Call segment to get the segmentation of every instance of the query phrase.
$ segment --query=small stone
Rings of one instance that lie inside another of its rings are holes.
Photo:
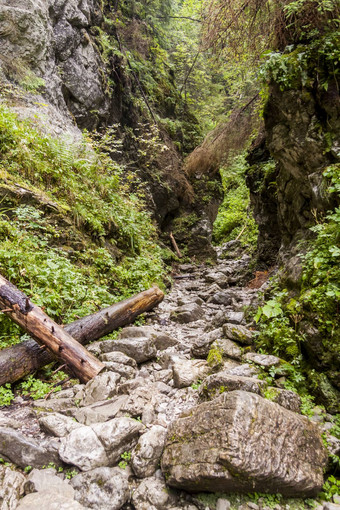
[[[136,445],[141,432],[146,427],[140,422],[131,418],[123,417],[121,418],[116,418],[104,423],[93,424],[91,427],[97,438],[99,439],[105,450],[108,460],[107,464],[100,464],[111,466],[118,462],[122,453],[129,451]]]
[[[29,474],[26,482],[24,488],[26,494],[35,492],[48,491],[60,494],[68,498],[73,499],[74,497],[74,490],[70,484],[68,480],[63,480],[57,476],[54,469],[42,469],[44,470],[33,469]]]
[[[128,395],[121,395],[123,396],[118,396],[111,400],[104,400],[106,401],[97,402],[93,405],[79,408],[73,408],[69,410],[70,414],[80,423],[84,425],[91,425],[95,423],[109,421],[107,420],[115,418],[125,404],[128,400]]]
[[[231,504],[229,500],[223,498],[219,498],[216,503],[216,510],[229,510],[231,506]]]
[[[202,396],[210,398],[218,397],[221,393],[230,391],[239,390],[247,391],[252,393],[261,394],[262,388],[265,384],[265,382],[257,379],[232,375],[222,371],[207,377],[200,386],[199,393]]]
[[[60,460],[52,440],[39,442],[32,438],[28,437],[17,431],[9,428],[1,427],[0,430],[0,457],[4,456],[9,459],[15,464],[23,468],[29,465],[33,467],[40,468],[52,462],[59,466],[60,464]]]
[[[114,352],[108,352],[100,355],[99,358],[101,361],[105,361],[115,363],[121,365],[125,365],[129,366],[133,368],[137,368],[137,364],[135,360],[122,352],[116,351],[112,351]]]
[[[178,340],[168,335],[164,334],[159,334],[154,340],[155,345],[158,351],[159,350],[164,350],[170,347],[176,346],[178,344]]]
[[[251,502],[247,502],[247,506],[253,510],[259,510],[259,505],[255,504],[257,503]]]
[[[227,323],[223,325],[223,332],[226,337],[230,339],[238,342],[245,345],[251,345],[253,338],[253,332],[241,325]]]
[[[177,360],[173,366],[173,372],[174,386],[177,388],[182,388],[187,387],[196,382],[202,379],[208,375],[210,368],[207,362],[202,360]]]
[[[131,461],[131,466],[136,476],[143,478],[151,476],[154,474],[160,461],[161,456],[164,446],[166,434],[166,428],[156,425],[151,428],[151,429],[141,436],[132,454]]]
[[[48,490],[26,495],[20,502],[16,509],[17,510],[75,510],[85,510],[81,504],[74,500],[66,497],[60,494],[56,493],[55,493]]]
[[[26,480],[23,474],[17,471],[15,471],[6,466],[0,465],[0,504],[1,510],[13,510],[17,508],[17,505],[20,498],[24,493],[24,484]]]
[[[62,438],[59,453],[60,456],[63,461],[69,464],[73,464],[80,468],[83,471],[88,471],[97,467],[103,466],[107,466],[109,463],[104,447],[91,427],[87,426],[80,427],[81,428],[74,430],[66,437]]]
[[[244,313],[242,312],[227,312],[229,313],[225,314],[225,322],[227,321],[228,323],[235,324],[241,324],[244,319]]]
[[[72,431],[82,426],[82,425],[72,418],[59,413],[52,413],[39,418],[39,423],[42,428],[48,433],[58,437],[64,437]]]
[[[132,496],[132,502],[135,510],[164,510],[172,507],[176,501],[175,497],[165,484],[164,480],[155,476],[144,479],[133,493]]]
[[[152,337],[136,337],[128,338],[124,336],[118,338],[115,340],[107,340],[102,342],[101,349],[103,353],[109,353],[107,352],[117,351],[121,352],[134,359],[138,363],[142,363],[151,359],[155,359],[157,351]]]
[[[254,363],[264,367],[268,367],[277,366],[280,364],[280,359],[277,357],[272,355],[253,353],[255,352],[249,352],[244,355],[244,359],[254,362]]]
[[[335,494],[334,496],[333,494],[333,502],[336,504],[340,505],[340,496],[339,494]]]
[[[195,303],[191,303],[177,308],[171,312],[170,317],[173,321],[183,324],[196,321],[204,316],[204,312],[201,306]]]
[[[325,502],[323,506],[323,510],[340,510],[340,504],[330,503],[332,502]]]
[[[113,372],[105,372],[101,373],[91,380],[85,385],[84,389],[79,392],[75,397],[75,399],[79,400],[79,406],[85,406],[93,404],[95,402],[104,400],[114,395],[117,384],[121,378],[120,374]]]
[[[233,341],[226,338],[222,338],[213,342],[211,345],[211,349],[214,349],[220,352],[223,357],[225,357],[237,360],[241,360],[242,358],[242,351],[240,347],[234,342]]]
[[[71,484],[76,492],[75,499],[84,506],[91,509],[104,510],[119,510],[127,501],[130,495],[128,479],[128,470],[124,470],[119,468],[100,467],[87,472],[77,475],[71,480]]]

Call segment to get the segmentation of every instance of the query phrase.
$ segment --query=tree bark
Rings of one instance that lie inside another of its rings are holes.
[[[2,276],[0,274],[0,309],[7,315],[25,331],[31,335],[36,341],[49,350],[54,357],[63,361],[82,382],[86,382],[90,380],[105,368],[105,365],[97,359],[94,355],[90,353],[80,344],[61,326],[56,323],[37,306],[32,303],[26,295]]]
[[[65,326],[64,330],[80,343],[85,345],[110,333],[114,330],[130,323],[139,315],[152,309],[163,300],[164,294],[159,288],[155,286],[132,297],[119,303],[110,306],[91,315],[78,320]],[[34,340],[30,339],[11,347],[9,347],[0,351],[0,385],[16,382],[25,376],[54,361],[54,357],[46,349],[42,350]]]

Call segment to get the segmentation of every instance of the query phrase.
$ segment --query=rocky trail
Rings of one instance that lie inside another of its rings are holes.
[[[247,311],[257,307],[258,289],[243,286],[249,275],[250,257],[231,242],[219,250],[218,264],[213,267],[182,264],[177,268],[172,289],[157,309],[147,315],[145,326],[124,327],[116,340],[101,340],[90,345],[88,349],[105,363],[107,370],[85,385],[74,386],[34,402],[28,402],[18,397],[13,405],[0,411],[0,455],[4,461],[0,468],[0,510],[68,510],[87,509],[110,510],[227,510],[231,507],[244,510],[268,508],[268,502],[262,496],[256,503],[247,496],[228,496],[229,493],[279,492],[288,497],[313,497],[321,490],[327,454],[320,436],[320,425],[325,432],[332,427],[332,416],[315,414],[310,421],[300,414],[300,399],[298,395],[283,388],[284,370],[280,371],[281,360],[273,356],[256,353],[253,341],[253,325]],[[270,390],[260,374],[274,366],[278,368],[275,388]],[[340,510],[340,500],[324,504],[324,510]],[[328,435],[328,441],[335,453],[340,450],[340,442]],[[275,510],[289,509],[291,505],[274,502]],[[201,497],[196,493],[213,492],[211,496]],[[13,471],[7,461],[22,469]],[[300,498],[298,508],[305,507]]]

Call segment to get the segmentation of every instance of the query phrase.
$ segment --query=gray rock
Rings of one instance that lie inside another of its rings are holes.
[[[40,412],[44,411],[52,413],[62,413],[67,411],[67,410],[75,405],[73,396],[72,398],[55,398],[46,400],[44,399],[40,399],[33,402],[33,408]]]
[[[211,349],[215,349],[219,351],[223,357],[225,357],[237,360],[241,360],[242,358],[242,351],[240,347],[234,342],[233,341],[226,338],[222,338],[215,341],[211,344]]]
[[[177,388],[183,388],[189,386],[193,383],[198,381],[202,379],[208,375],[210,368],[207,362],[203,360],[179,360],[174,363],[173,368],[173,374],[174,386]]]
[[[156,357],[157,350],[153,340],[151,337],[136,337],[128,338],[124,336],[115,340],[110,340],[102,341],[100,346],[103,353],[109,353],[107,352],[117,351],[121,352],[134,359],[137,363],[141,363],[147,361]]]
[[[157,333],[152,327],[148,326],[127,326],[129,327],[124,327],[121,331],[119,335],[119,338],[151,338],[157,336]]]
[[[255,352],[249,352],[244,355],[244,359],[247,360],[251,361],[254,363],[264,367],[268,367],[277,366],[280,364],[280,359],[277,357],[272,355],[253,353]]]
[[[239,376],[244,377],[254,377],[258,374],[259,370],[255,367],[246,363],[240,364],[235,364],[231,365],[229,361],[223,365],[223,370],[231,375]]]
[[[15,430],[9,428],[1,427],[0,430],[0,457],[4,457],[10,460],[15,464],[23,468],[29,465],[36,468],[40,468],[45,465],[47,465],[52,462],[60,466],[60,460],[58,454],[52,441],[41,441],[39,442],[32,438],[26,436]]]
[[[171,424],[167,434],[167,442],[162,458],[162,470],[167,480],[168,485],[187,490],[215,491],[230,492],[279,492],[287,496],[313,496],[319,492],[323,484],[323,470],[327,461],[327,455],[323,445],[318,427],[302,416],[289,411],[274,403],[270,402],[255,394],[242,391],[233,391],[193,408]]]
[[[136,375],[136,369],[128,365],[115,363],[116,362],[103,361],[104,365],[105,365],[107,370],[113,372],[115,372],[120,375],[122,379],[130,379],[135,377]]]
[[[141,436],[132,454],[131,461],[131,466],[136,476],[140,478],[150,477],[154,474],[160,461],[161,456],[164,446],[166,434],[166,428],[156,425],[151,428],[151,429]]]
[[[339,494],[335,494],[334,496],[333,494],[333,503],[338,504],[336,505],[340,505],[340,496]]]
[[[80,406],[85,406],[90,405],[98,401],[101,401],[109,398],[113,396],[115,392],[116,386],[121,378],[120,374],[113,372],[102,372],[94,378],[90,380],[80,392],[75,395],[75,400],[78,400]]]
[[[323,504],[323,510],[340,510],[340,504],[330,503],[332,502],[328,502]]]
[[[227,306],[232,304],[232,298],[228,292],[219,291],[208,298],[207,302],[210,303],[222,305],[226,305]]]
[[[249,330],[245,327],[241,325],[227,323],[223,325],[223,332],[226,337],[230,339],[238,342],[245,345],[251,345],[253,337],[253,332]]]
[[[191,350],[191,354],[196,357],[201,358],[206,358],[209,352],[210,346],[214,340],[222,338],[222,328],[217,328],[210,332],[200,336],[195,339],[192,346]]]
[[[24,493],[24,487],[25,479],[24,475],[17,471],[15,471],[6,466],[0,465],[0,504],[1,510],[13,510],[17,509],[18,501]]]
[[[242,312],[228,312],[225,314],[225,318],[224,322],[227,322],[233,324],[241,324],[244,319],[244,313]]]
[[[175,497],[167,487],[162,479],[155,477],[151,477],[143,480],[132,495],[132,500],[135,510],[167,510],[174,506],[176,499]]]
[[[105,465],[111,466],[118,462],[122,453],[129,451],[136,445],[140,434],[145,428],[142,422],[126,417],[112,419],[104,423],[93,424],[91,427],[93,431],[102,444],[105,450],[109,462]]]
[[[300,396],[296,393],[292,391],[278,388],[273,388],[276,392],[276,396],[274,397],[273,401],[277,403],[283,407],[293,412],[300,413],[301,400]]]
[[[229,510],[231,505],[230,501],[226,499],[222,498],[219,498],[216,503],[216,510]]]
[[[97,467],[109,465],[109,460],[103,445],[91,427],[87,426],[82,427],[74,430],[67,436],[61,439],[61,443],[59,451],[60,458],[65,462],[69,464],[73,464],[83,471],[88,471]]]
[[[86,510],[81,504],[74,500],[57,493],[48,490],[35,493],[29,494],[24,497],[16,508],[16,510],[58,510]]]
[[[70,433],[71,431],[81,427],[81,424],[76,421],[72,418],[59,413],[51,413],[39,418],[39,423],[42,428],[48,433],[58,437],[63,437]]]
[[[25,492],[26,494],[35,492],[48,491],[55,493],[61,494],[67,498],[74,499],[74,490],[67,479],[63,480],[57,476],[54,469],[42,469],[44,470],[33,469],[29,474],[24,486]]]
[[[137,368],[137,364],[135,360],[122,352],[116,351],[111,352],[105,353],[100,355],[99,358],[101,361],[105,361],[115,363],[119,365],[125,365],[129,366],[133,368]]]
[[[201,306],[195,303],[188,303],[188,304],[177,308],[171,312],[170,317],[172,320],[182,324],[188,323],[196,321],[204,316],[204,312]]]
[[[128,473],[122,469],[118,468],[100,467],[87,472],[77,475],[71,480],[71,484],[76,492],[75,499],[87,508],[99,510],[119,510],[127,501],[130,495],[128,479]]]
[[[121,395],[113,399],[95,403],[91,406],[84,407],[80,408],[73,408],[69,410],[70,414],[79,422],[84,425],[89,425],[100,422],[104,422],[109,420],[115,418],[127,402],[129,398],[127,395]]]
[[[164,334],[160,334],[159,336],[158,334],[154,340],[154,342],[157,349],[158,350],[164,350],[170,347],[176,346],[178,344],[178,340],[168,335]]]
[[[214,398],[225,392],[237,390],[241,390],[262,395],[262,389],[265,385],[265,382],[260,380],[248,377],[243,377],[232,375],[226,372],[221,371],[209,376],[205,379],[200,387],[199,392],[201,396],[209,398]]]

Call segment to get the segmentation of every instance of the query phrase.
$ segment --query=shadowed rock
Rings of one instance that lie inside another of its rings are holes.
[[[162,470],[169,485],[175,487],[191,491],[234,492],[279,492],[286,496],[313,496],[319,492],[323,484],[323,470],[327,461],[327,455],[321,439],[319,428],[309,420],[255,394],[242,391],[234,391],[229,393],[225,393],[215,400],[196,406],[183,415],[171,425],[168,431],[166,446],[162,458]]]

